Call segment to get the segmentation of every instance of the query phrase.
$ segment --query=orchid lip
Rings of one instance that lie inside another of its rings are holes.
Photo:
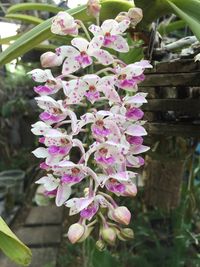
[[[44,195],[49,196],[56,196],[57,194],[57,189],[55,189],[51,191],[46,191],[45,190]]]
[[[84,64],[88,65],[92,62],[91,61],[90,57],[86,54],[82,55],[81,54],[77,56],[76,55],[75,59],[80,65]]]
[[[76,176],[65,174],[64,174],[61,179],[61,181],[63,184],[68,183],[76,183],[80,182],[82,178],[80,176]]]
[[[100,136],[104,137],[109,135],[111,132],[110,130],[105,128],[101,129],[100,127],[94,127],[92,130],[94,134]]]
[[[99,156],[96,160],[101,163],[108,164],[109,165],[114,163],[115,161],[114,157],[112,157],[112,156],[107,158],[102,156],[100,158]]]
[[[94,102],[92,101],[98,100],[100,96],[99,92],[95,91],[96,92],[89,92],[91,91],[87,92],[86,91],[85,95],[89,101]]]
[[[106,46],[107,46],[115,42],[116,40],[116,36],[114,35],[105,35],[103,45]]]
[[[64,155],[68,153],[70,149],[69,147],[62,147],[53,145],[48,148],[48,152],[52,155]]]
[[[47,86],[44,86],[40,85],[36,87],[34,87],[34,91],[37,93],[44,93],[49,94],[47,93],[52,93],[53,90],[51,90],[53,89]]]
[[[126,114],[125,114],[127,118],[131,119],[135,119],[136,120],[140,119],[144,116],[144,112],[141,110],[137,108],[129,108],[131,109],[127,110]]]
[[[80,216],[83,218],[91,220],[90,219],[97,213],[98,209],[98,206],[93,204],[91,204],[91,205],[84,209],[80,212]]]
[[[62,118],[62,117],[58,115],[58,116],[52,114],[47,112],[42,112],[39,117],[40,117],[41,120],[46,121],[50,121],[57,122],[61,120]]]
[[[127,140],[130,144],[138,145],[141,145],[143,142],[143,138],[139,136],[129,136],[128,135]]]
[[[124,184],[116,183],[108,183],[106,186],[107,189],[112,192],[117,193],[122,193],[124,192],[126,188]]]

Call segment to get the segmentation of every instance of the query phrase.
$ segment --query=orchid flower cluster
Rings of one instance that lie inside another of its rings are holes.
[[[30,72],[34,81],[41,84],[34,87],[34,91],[39,95],[35,99],[39,107],[43,111],[39,116],[40,120],[32,125],[32,132],[39,137],[39,142],[41,146],[33,151],[33,155],[44,160],[39,167],[48,173],[36,182],[44,187],[46,196],[54,198],[57,206],[63,205],[69,208],[69,215],[79,214],[80,218],[78,222],[69,226],[68,237],[72,244],[86,239],[94,228],[95,224],[99,224],[99,238],[96,245],[101,248],[106,244],[114,245],[117,237],[121,240],[126,240],[133,237],[133,231],[129,228],[123,228],[122,225],[128,226],[131,218],[131,214],[127,207],[118,205],[114,196],[134,197],[137,192],[135,181],[138,174],[132,170],[143,165],[145,160],[138,154],[148,151],[149,147],[143,145],[143,138],[147,133],[143,126],[143,112],[140,108],[142,104],[147,102],[145,93],[136,92],[138,83],[144,80],[144,69],[153,67],[145,60],[127,65],[116,57],[117,53],[125,53],[129,52],[129,46],[124,36],[130,25],[135,23],[133,14],[138,14],[138,9],[134,8],[121,14],[115,19],[109,19],[104,21],[101,26],[92,24],[87,30],[83,22],[76,20],[66,12],[59,12],[52,20],[51,30],[54,34],[63,35],[72,35],[71,45],[64,45],[59,47],[53,52],[46,52],[41,57],[41,64],[44,69],[35,69]],[[100,6],[96,1],[90,10],[96,17],[100,10]],[[56,76],[51,72],[50,68],[62,66],[62,74]],[[78,36],[81,27],[84,32],[84,36]],[[76,114],[77,106],[81,110],[82,114]],[[75,189],[81,184],[79,192]],[[62,99],[57,99],[58,94]]]

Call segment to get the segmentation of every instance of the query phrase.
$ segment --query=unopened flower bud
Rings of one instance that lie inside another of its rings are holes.
[[[108,244],[113,245],[115,244],[116,238],[116,233],[115,229],[111,228],[113,227],[109,227],[107,228],[103,228],[101,232],[103,240],[107,242]]]
[[[96,247],[99,251],[103,251],[105,247],[105,242],[103,240],[99,239],[96,243]]]
[[[81,239],[84,234],[85,230],[85,227],[79,223],[74,223],[76,224],[73,224],[69,227],[68,234],[67,233],[68,238],[72,244],[76,243],[77,242]]]
[[[134,237],[134,233],[132,229],[130,228],[123,228],[125,229],[121,229],[120,233],[123,238],[128,239],[133,239]]]
[[[79,243],[85,241],[91,233],[94,228],[95,227],[87,227],[86,225],[85,230],[85,231],[81,238],[77,241]]]
[[[95,17],[95,18],[99,16],[101,8],[101,6],[99,2],[99,0],[88,0],[87,7],[88,12],[91,16]]]
[[[120,12],[115,19],[118,23],[123,21],[124,20],[128,20],[129,19],[128,14],[128,12]]]
[[[123,224],[128,225],[130,223],[131,215],[130,211],[124,206],[119,206],[121,207],[117,207],[113,212],[112,215],[112,219],[117,222]]]
[[[64,35],[78,35],[78,26],[73,17],[69,14],[67,12],[61,11],[53,18],[51,28],[51,32],[55,34]]]
[[[130,8],[128,12],[128,16],[130,20],[132,25],[135,26],[142,20],[143,16],[143,14],[142,9],[138,8],[134,7],[136,8]]]
[[[125,190],[124,195],[132,197],[136,196],[137,192],[137,188],[135,184],[128,184],[130,185],[126,185],[126,189]]]
[[[63,60],[62,61],[62,57],[58,56],[54,53],[49,51],[50,52],[47,52],[41,55],[40,59],[42,67],[46,68],[47,67],[52,67],[59,66],[61,65]]]

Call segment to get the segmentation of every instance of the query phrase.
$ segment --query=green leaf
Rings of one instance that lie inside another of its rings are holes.
[[[140,41],[133,41],[131,35],[128,35],[127,40],[130,47],[130,49],[128,53],[119,53],[118,57],[127,64],[129,64],[133,63],[137,61],[140,61],[143,57],[144,59],[144,53],[142,45],[143,45],[143,41],[139,40]]]
[[[29,248],[22,243],[10,229],[1,217],[0,218],[0,249],[12,260],[18,264],[23,266],[27,266],[30,264],[31,260],[31,252]]]
[[[45,40],[54,36],[50,31],[51,21],[53,19],[48,19],[35,27],[31,30],[20,37],[3,52],[0,55],[0,65],[5,64],[29,51],[36,46]],[[122,11],[126,11],[130,8],[133,7],[133,3],[125,0],[105,0],[101,2],[102,6],[101,15],[101,20],[115,17],[118,13]],[[93,20],[93,18],[87,15],[86,10],[86,5],[83,5],[76,8],[65,11],[72,15],[76,18],[87,22]]]
[[[62,11],[65,9],[56,6],[54,5],[49,4],[33,3],[22,3],[11,6],[7,11],[7,14],[14,13],[20,11],[34,10],[45,11],[53,13],[59,13],[57,12]]]
[[[7,14],[5,17],[9,19],[19,20],[26,23],[37,25],[43,22],[43,20],[34,16],[21,14]]]
[[[103,251],[101,252],[96,249],[95,250],[92,258],[93,262],[93,265],[96,267],[122,267],[119,262],[118,262],[116,258],[114,258],[108,250]]]
[[[179,21],[172,22],[168,24],[162,23],[160,25],[158,29],[159,33],[162,35],[166,35],[172,32],[176,31],[185,27],[186,26],[186,22],[182,20],[177,20]]]
[[[53,45],[39,44],[41,45],[37,45],[34,49],[42,51],[55,51],[56,47],[57,46]]]
[[[141,29],[147,29],[151,22],[152,22],[160,17],[165,15],[168,14],[174,13],[178,16],[187,24],[188,24],[191,29],[197,37],[199,40],[200,38],[200,0],[135,0],[135,5],[143,9],[144,16],[142,21],[139,25],[140,30]]]
[[[190,28],[199,40],[200,40],[200,0],[167,0],[168,3],[175,13],[181,18],[188,24]]]
[[[0,44],[8,44],[12,41],[17,39],[23,34],[19,33],[21,34],[18,34],[4,38],[0,38]]]

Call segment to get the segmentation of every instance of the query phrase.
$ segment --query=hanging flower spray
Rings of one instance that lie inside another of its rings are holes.
[[[105,243],[113,245],[117,238],[124,241],[133,237],[133,231],[127,227],[131,219],[131,214],[127,207],[119,205],[119,197],[134,197],[137,193],[135,182],[138,173],[132,171],[144,164],[144,160],[139,154],[147,151],[149,147],[143,145],[143,137],[147,134],[143,126],[143,112],[140,108],[146,101],[146,94],[138,92],[137,84],[144,79],[144,69],[153,67],[145,60],[127,65],[116,57],[117,53],[127,53],[130,49],[126,39],[126,32],[129,27],[134,27],[142,18],[141,9],[133,8],[126,12],[120,13],[116,19],[105,20],[99,27],[99,15],[101,6],[98,1],[92,0],[88,2],[88,13],[97,18],[97,25],[91,24],[87,30],[82,21],[76,20],[66,12],[59,12],[52,20],[51,30],[54,34],[63,35],[72,35],[71,45],[64,45],[57,48],[55,52],[46,52],[41,57],[41,64],[44,69],[35,69],[30,72],[34,81],[41,84],[33,88],[39,96],[35,98],[38,105],[43,111],[40,115],[40,120],[32,125],[32,132],[39,137],[39,142],[41,146],[32,152],[35,156],[44,160],[39,167],[45,170],[47,174],[39,179],[36,183],[44,186],[46,195],[54,199],[57,206],[63,205],[69,208],[69,215],[79,214],[80,218],[78,222],[69,226],[68,237],[71,243],[81,242],[87,238],[95,227],[99,230],[97,245],[100,249]],[[62,66],[62,73],[55,77],[49,68],[57,67]],[[72,155],[76,147],[76,161]],[[82,189],[77,192],[77,187]],[[61,98],[57,100],[57,94]]]

